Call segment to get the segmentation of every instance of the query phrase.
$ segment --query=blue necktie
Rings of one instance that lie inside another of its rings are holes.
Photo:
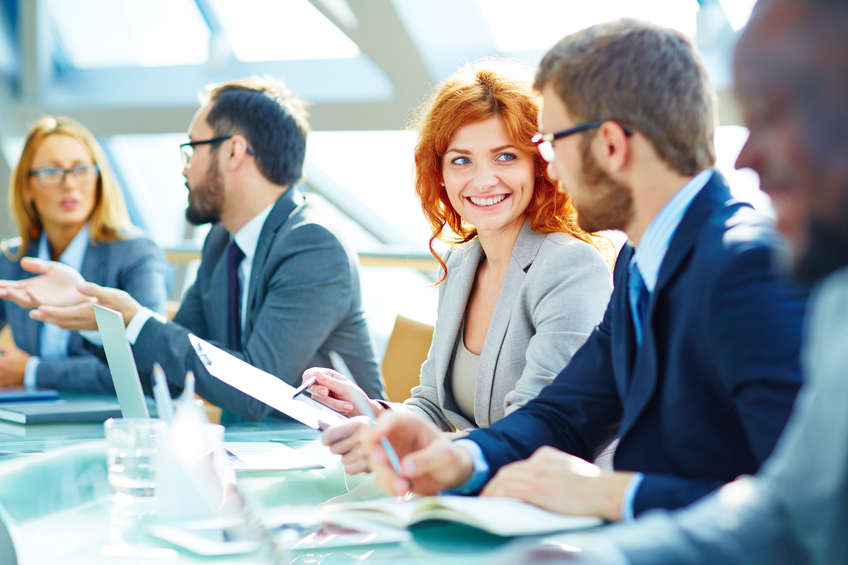
[[[644,280],[638,267],[635,263],[631,262],[629,266],[628,288],[630,304],[633,317],[637,347],[641,347],[643,331],[643,324],[645,317],[649,300],[649,293],[646,287]]]
[[[227,260],[228,296],[228,339],[230,348],[236,350],[241,350],[241,317],[240,313],[241,299],[241,292],[238,274],[238,269],[245,255],[233,239],[229,244]]]

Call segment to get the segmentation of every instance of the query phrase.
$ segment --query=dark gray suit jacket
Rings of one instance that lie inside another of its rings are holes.
[[[206,239],[196,281],[188,292],[173,322],[164,323],[152,318],[143,327],[135,343],[134,352],[143,383],[147,388],[154,361],[162,364],[170,384],[182,387],[187,370],[192,370],[196,378],[196,391],[201,397],[242,418],[255,421],[271,414],[272,408],[210,375],[194,352],[187,337],[189,332],[222,348],[241,359],[293,385],[299,384],[303,370],[313,366],[331,367],[327,353],[334,349],[344,358],[360,386],[372,398],[383,398],[383,384],[362,307],[357,255],[345,247],[316,211],[316,205],[292,187],[280,197],[263,225],[253,262],[241,348],[235,351],[227,348],[227,286],[226,257],[230,235],[220,223],[213,227]]]
[[[85,280],[96,284],[125,290],[144,306],[158,313],[164,313],[166,300],[164,277],[164,264],[161,250],[151,241],[143,236],[109,242],[90,242],[84,258],[81,273]],[[102,349],[89,343],[78,332],[71,332],[68,344],[68,358],[59,360],[42,360],[37,368],[36,379],[38,386],[63,390],[91,392],[115,392],[108,367],[102,353]],[[29,318],[28,312],[9,301],[3,301],[3,307],[0,311],[0,328],[8,323],[11,327],[16,346],[30,355],[39,355],[39,344],[41,323]],[[20,263],[0,254],[0,279],[18,280],[34,276],[21,268]],[[25,256],[38,257],[38,239],[30,243]],[[10,251],[14,253],[17,249],[10,241]]]

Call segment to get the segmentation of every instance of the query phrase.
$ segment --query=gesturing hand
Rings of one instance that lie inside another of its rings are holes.
[[[90,301],[70,306],[58,306],[42,305],[30,312],[30,317],[43,322],[54,324],[65,329],[77,331],[82,330],[98,330],[94,314],[92,300],[98,304],[117,311],[121,313],[124,319],[124,324],[127,325],[135,314],[141,309],[141,305],[126,292],[122,290],[106,287],[102,287],[93,283],[83,283],[78,285],[78,290]]]
[[[26,257],[20,260],[23,270],[40,275],[35,277],[16,281],[0,280],[0,298],[11,300],[24,309],[36,308],[43,304],[57,306],[71,306],[90,301],[90,298],[79,292],[77,288],[78,284],[85,282],[82,276],[75,269],[62,263]]]

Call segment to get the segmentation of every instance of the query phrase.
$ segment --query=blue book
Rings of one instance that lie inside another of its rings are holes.
[[[0,388],[0,403],[11,402],[18,402],[40,400],[38,401],[53,400],[58,400],[59,395],[56,390],[41,388],[11,387]]]
[[[121,418],[121,412],[119,404],[115,401],[72,399],[61,399],[56,401],[5,403],[0,404],[0,419],[21,424],[52,424],[86,422],[102,422],[109,418]]]

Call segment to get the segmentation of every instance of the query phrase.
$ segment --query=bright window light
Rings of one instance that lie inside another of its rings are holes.
[[[498,50],[504,52],[546,49],[552,46],[563,37],[584,28],[603,22],[624,17],[643,19],[661,25],[677,29],[691,37],[695,35],[698,0],[606,0],[602,1],[570,0],[523,0],[520,4],[512,0],[477,0],[479,8],[483,14],[494,37]]]
[[[359,47],[318,10],[306,0],[211,0],[226,35],[230,42],[236,57],[243,61],[299,60],[355,58],[359,53]]]
[[[59,41],[70,64],[78,68],[96,68],[134,66],[153,67],[204,63],[208,56],[210,32],[195,2],[191,0],[52,0],[46,4],[50,19],[59,36]]]
[[[338,183],[393,227],[426,250],[431,233],[414,193],[412,175],[414,146],[416,141],[416,133],[408,131],[353,131],[349,132],[313,132],[309,134],[307,149],[307,159]]]
[[[744,27],[749,19],[757,0],[719,0],[719,1],[732,28],[737,31]]]
[[[769,196],[759,189],[760,184],[758,175],[751,169],[746,168],[741,170],[735,169],[735,163],[749,135],[747,128],[739,126],[718,126],[714,137],[717,159],[716,167],[727,179],[734,197],[739,200],[751,203],[759,212],[773,218],[775,214]]]

